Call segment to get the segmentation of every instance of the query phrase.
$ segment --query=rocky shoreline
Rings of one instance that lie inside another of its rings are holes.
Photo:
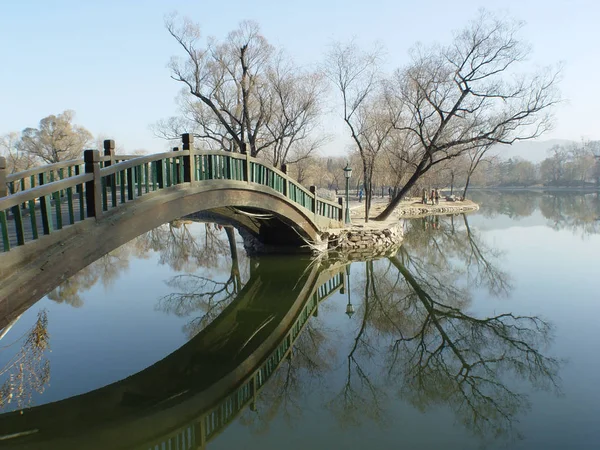
[[[350,228],[338,230],[332,230],[328,236],[328,250],[338,250],[343,252],[350,250],[366,251],[364,253],[371,253],[374,251],[383,251],[400,244],[403,239],[403,222],[396,221],[394,224],[386,224],[380,227],[374,226],[354,225]]]
[[[335,230],[331,230],[322,237],[327,240],[327,250],[346,252],[371,254],[379,252],[387,252],[400,246],[403,239],[404,219],[415,218],[433,215],[460,214],[479,210],[479,205],[469,200],[457,202],[443,200],[439,205],[425,205],[419,202],[409,200],[400,205],[394,212],[391,217],[384,221],[373,221],[365,222],[363,204],[354,202],[350,204],[352,223],[351,227]],[[372,205],[371,212],[374,216],[378,214],[387,206],[387,202],[377,202]]]

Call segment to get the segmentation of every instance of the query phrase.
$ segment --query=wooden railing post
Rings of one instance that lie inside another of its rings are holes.
[[[85,183],[85,193],[87,217],[95,217],[97,220],[102,214],[101,179],[100,175],[99,152],[98,150],[84,150],[84,166],[86,174],[93,174],[93,179]]]
[[[213,161],[214,163],[214,156],[212,155],[207,155],[206,163],[207,171],[207,175],[208,179],[212,180],[217,178],[215,175]]]
[[[340,222],[344,220],[344,215],[343,217],[344,211],[343,199],[344,198],[340,197],[338,198],[338,202],[340,206],[339,215],[338,219]]]
[[[288,197],[288,191],[289,193],[288,184],[288,177],[287,179],[288,168],[287,164],[283,164],[281,167],[281,171],[287,176],[284,178],[283,185],[283,195],[286,197]]]
[[[250,160],[250,156],[248,152],[244,150],[241,152],[245,155],[244,172],[245,181],[249,183],[251,182]]]
[[[109,156],[110,160],[104,162],[104,167],[109,167],[115,163],[115,140],[104,140],[103,144],[104,152],[104,156]],[[111,195],[111,203],[113,207],[117,206],[116,174],[114,174],[109,176],[105,183],[110,187]],[[108,199],[105,200],[108,202]]]
[[[51,205],[49,196],[41,196],[39,199],[41,217],[42,219],[42,224],[43,234],[47,235],[51,233],[53,228],[53,223],[51,215]],[[38,178],[39,186],[45,185],[47,182],[47,173],[43,172],[38,174]]]
[[[312,185],[309,189],[312,194],[313,200],[313,206],[312,210],[315,216],[315,220],[317,217],[317,213],[318,209],[317,208],[317,191],[316,186]]]
[[[156,170],[156,175],[157,189],[163,189],[164,187],[164,165],[163,160],[158,160],[154,162]]]
[[[182,135],[182,147],[183,151],[187,151],[187,154],[183,156],[184,172],[184,182],[191,182],[196,180],[196,175],[195,165],[192,164],[192,158],[196,159],[193,154],[193,150],[194,134],[186,133]]]
[[[180,174],[180,169],[179,164],[180,162],[178,158],[173,158],[172,163],[171,169],[172,181],[171,185],[179,184],[181,183]],[[174,152],[179,152],[179,147],[173,147],[172,150]]]
[[[104,166],[109,166],[114,164],[115,160],[114,155],[115,157],[115,141],[113,140],[104,140],[103,143],[104,152],[104,156],[110,156],[110,161],[106,162]]]
[[[8,187],[6,179],[7,179],[7,165],[6,158],[4,157],[0,157],[0,197],[4,197],[8,195]]]

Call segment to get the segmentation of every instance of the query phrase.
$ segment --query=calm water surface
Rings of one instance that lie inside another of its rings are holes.
[[[125,245],[88,267],[25,311],[3,311],[0,347],[0,435],[28,434],[0,441],[0,448],[97,448],[173,448],[249,448],[438,448],[593,449],[600,443],[600,359],[596,348],[600,338],[600,272],[597,261],[600,250],[600,202],[596,195],[513,193],[474,193],[472,197],[483,205],[475,215],[407,220],[404,245],[395,256],[346,264],[343,258],[312,260],[299,257],[248,258],[239,235],[232,229],[211,224],[185,223],[166,225]],[[59,421],[72,415],[68,426]]]

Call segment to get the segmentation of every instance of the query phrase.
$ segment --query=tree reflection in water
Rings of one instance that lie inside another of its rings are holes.
[[[373,321],[371,303],[372,299],[378,297],[377,289],[373,277],[373,261],[366,261],[366,275],[364,286],[364,293],[363,312],[360,325],[352,346],[347,356],[347,373],[343,387],[327,404],[328,409],[337,417],[343,428],[358,426],[366,417],[382,425],[386,420],[386,391],[370,374],[372,363],[377,353],[377,347],[373,344],[374,340],[369,334],[374,331],[380,331],[372,327]]]
[[[246,263],[244,253],[237,250],[233,228],[209,223],[198,224],[205,232],[199,233],[192,231],[193,222],[178,220],[161,226],[125,244],[94,262],[64,282],[47,295],[48,298],[59,303],[66,303],[74,307],[80,307],[84,304],[80,295],[100,282],[106,289],[120,276],[127,272],[131,258],[148,259],[152,252],[157,253],[159,264],[169,266],[172,270],[186,273],[177,280],[173,279],[168,282],[170,286],[181,289],[189,293],[195,290],[192,277],[185,277],[201,269],[208,269],[207,279],[211,278],[215,271],[221,270],[230,254],[234,262],[231,269],[233,278],[226,289],[239,291],[242,277],[238,260],[243,258],[242,265]],[[177,313],[178,308],[173,305],[165,306],[167,312]],[[223,231],[228,238],[223,240]]]
[[[42,393],[50,379],[50,364],[45,353],[49,348],[49,341],[47,311],[42,309],[38,313],[36,322],[24,335],[9,343],[5,343],[3,340],[16,320],[6,326],[0,333],[0,356],[7,357],[7,361],[0,363],[0,410],[21,409],[30,405],[34,392]],[[20,344],[16,351],[12,350]]]
[[[375,418],[379,417],[383,396],[354,356],[360,347],[361,354],[368,358],[385,342],[387,350],[381,355],[381,365],[385,375],[381,374],[379,385],[389,384],[398,395],[422,411],[438,405],[447,405],[462,424],[480,436],[514,435],[513,420],[530,407],[523,383],[529,383],[532,387],[558,391],[560,361],[543,354],[553,336],[551,324],[538,317],[517,315],[509,312],[488,317],[477,317],[467,311],[474,288],[485,286],[492,296],[507,295],[512,288],[507,274],[499,266],[500,253],[486,246],[476,232],[469,227],[467,216],[463,216],[461,227],[453,221],[430,218],[410,221],[405,243],[397,255],[384,261],[366,263],[363,304],[360,310],[362,322],[357,334],[356,343],[348,356],[360,381],[362,395],[370,395],[370,402],[344,402],[342,409],[357,405]],[[351,365],[344,393],[349,391]],[[349,415],[346,411],[339,419],[345,421]],[[370,364],[366,358],[362,365]]]
[[[421,411],[440,406],[448,407],[463,425],[479,436],[518,435],[512,423],[530,407],[526,390],[530,387],[558,391],[560,361],[544,354],[553,334],[551,324],[538,317],[506,313],[480,317],[468,311],[475,293],[499,297],[509,295],[512,288],[510,277],[501,264],[502,252],[489,246],[469,224],[467,216],[431,217],[409,221],[403,246],[393,258],[364,262],[364,275],[353,286],[353,298],[361,297],[355,316],[356,330],[344,355],[339,341],[342,331],[328,328],[325,321],[314,317],[293,346],[292,355],[262,389],[258,402],[258,411],[245,411],[240,420],[257,432],[266,432],[275,417],[281,416],[291,424],[302,415],[306,397],[317,390],[321,402],[343,427],[353,427],[369,419],[385,426],[394,393]],[[115,267],[126,268],[129,255],[145,256],[152,250],[160,253],[160,262],[182,272],[166,282],[173,291],[157,301],[156,309],[191,319],[184,329],[190,338],[198,333],[232,302],[247,280],[251,262],[238,247],[233,228],[207,224],[201,237],[191,233],[186,222],[164,226],[136,240],[92,266],[73,283],[84,287],[99,279],[109,283]],[[329,376],[340,369],[345,373],[341,378]],[[67,301],[69,289],[63,289],[62,301]],[[332,386],[331,380],[342,380]]]
[[[148,258],[153,251],[159,253],[159,264],[166,264],[174,270],[192,272],[178,275],[165,282],[173,289],[179,290],[158,300],[157,309],[180,316],[193,316],[184,330],[190,338],[194,336],[217,316],[236,296],[243,286],[242,279],[244,275],[240,269],[240,258],[243,266],[248,264],[244,253],[238,251],[234,228],[210,223],[202,224],[205,232],[199,236],[191,231],[190,221],[174,221],[151,231],[107,254],[62,283],[47,295],[48,299],[61,303],[65,303],[77,308],[83,305],[81,294],[100,282],[107,288],[128,269],[131,257]],[[33,392],[42,393],[50,378],[50,364],[45,353],[48,348],[47,315],[46,310],[40,310],[36,321],[27,333],[8,345],[0,345],[0,409],[11,407],[21,408],[29,406]],[[225,282],[215,281],[214,272],[219,271],[231,257],[230,276]],[[0,344],[15,323],[21,316],[17,315],[0,332]],[[199,268],[209,269],[205,277],[194,274]],[[20,344],[19,351],[12,350]]]
[[[224,247],[221,240],[217,238],[209,239],[208,236],[216,237],[216,233],[208,234],[212,224],[207,224],[206,228],[207,232],[205,242],[208,243],[204,249],[196,248],[195,253],[189,253],[197,258],[204,255],[215,265],[219,264],[219,256],[229,255],[231,260],[228,278],[220,282],[213,274],[186,273],[174,276],[165,283],[174,291],[160,298],[156,306],[158,310],[181,317],[196,316],[183,328],[190,339],[198,333],[211,322],[232,302],[243,287],[240,269],[239,254],[236,241],[234,227],[216,225],[212,226],[213,230],[224,230],[226,234],[228,247]],[[218,242],[222,245],[214,245]]]
[[[356,330],[349,343],[348,352],[342,355],[335,331],[325,329],[322,321],[312,321],[312,332],[324,338],[312,340],[308,350],[300,348],[306,343],[297,342],[293,354],[311,354],[311,371],[303,370],[304,361],[294,357],[264,388],[259,399],[259,414],[246,412],[242,420],[259,432],[267,430],[269,420],[280,415],[292,423],[301,416],[304,399],[318,388],[318,396],[342,427],[355,427],[367,421],[388,425],[394,394],[423,412],[443,406],[453,412],[457,420],[473,433],[483,439],[501,436],[510,439],[520,436],[514,422],[530,408],[527,391],[534,387],[558,393],[560,361],[544,354],[553,337],[553,326],[539,317],[518,315],[510,312],[480,317],[468,311],[475,292],[488,292],[490,296],[507,296],[512,288],[509,275],[501,268],[502,253],[490,247],[469,224],[467,217],[421,219],[410,221],[404,245],[393,258],[364,262],[364,274],[351,292],[354,298],[361,297],[355,316]],[[340,369],[344,373],[341,378],[331,375]],[[312,383],[315,379],[326,380],[326,385]]]
[[[482,205],[481,213],[486,217],[493,218],[499,215],[505,215],[512,218],[521,218],[531,216],[537,209],[546,220],[548,220],[548,226],[556,230],[567,230],[584,238],[591,235],[600,233],[600,192],[538,191],[503,191],[499,192],[479,191],[474,191],[474,201]]]
[[[561,195],[549,194],[545,195],[541,198],[539,207],[541,212],[549,221],[551,227],[557,230],[569,230],[583,237],[600,233],[600,193],[597,192],[593,194],[577,195]]]
[[[401,334],[395,341],[389,356],[389,373],[392,379],[399,381],[399,394],[421,410],[436,404],[447,404],[456,414],[462,423],[480,435],[504,433],[511,430],[513,418],[528,407],[527,396],[508,384],[506,377],[510,374],[539,388],[557,388],[558,361],[541,353],[551,339],[551,326],[536,316],[522,316],[506,313],[491,317],[480,318],[474,317],[453,306],[437,300],[434,292],[424,290],[417,277],[397,258],[391,258],[391,262],[403,276],[406,288],[414,293],[411,310],[415,331]]]

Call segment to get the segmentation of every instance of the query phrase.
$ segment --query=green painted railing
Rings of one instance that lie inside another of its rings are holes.
[[[248,155],[221,151],[201,151],[193,148],[193,136],[186,133],[183,137],[183,149],[145,156],[114,156],[114,141],[105,141],[105,155],[101,157],[97,150],[85,150],[83,161],[77,160],[64,162],[10,175],[6,175],[6,162],[0,157],[0,241],[4,252],[10,251],[11,245],[23,245],[27,242],[89,218],[100,218],[103,213],[152,192],[183,183],[194,183],[211,180],[226,180],[265,185],[313,214],[315,218],[320,217],[342,222],[342,204],[317,197],[314,185],[307,189],[291,178],[283,171]]]
[[[84,159],[76,159],[33,168],[20,172],[5,175],[5,191],[4,194],[0,185],[0,197],[12,194],[56,181],[63,180],[80,174],[84,172]],[[99,161],[102,168],[103,167],[138,157],[135,155],[114,155],[114,141],[105,141],[105,155],[100,157]],[[112,147],[109,143],[112,142]]]
[[[285,359],[291,356],[292,349],[294,344],[307,324],[310,317],[316,314],[319,304],[341,288],[344,284],[344,276],[342,272],[336,274],[316,289],[300,312],[293,325],[283,337],[278,345],[264,362],[242,382],[238,388],[217,403],[218,404],[204,413],[190,424],[183,426],[176,430],[167,437],[158,439],[142,448],[147,450],[164,449],[185,449],[202,448],[210,440],[215,438],[230,423],[235,419],[244,408],[255,403],[261,389]]]

